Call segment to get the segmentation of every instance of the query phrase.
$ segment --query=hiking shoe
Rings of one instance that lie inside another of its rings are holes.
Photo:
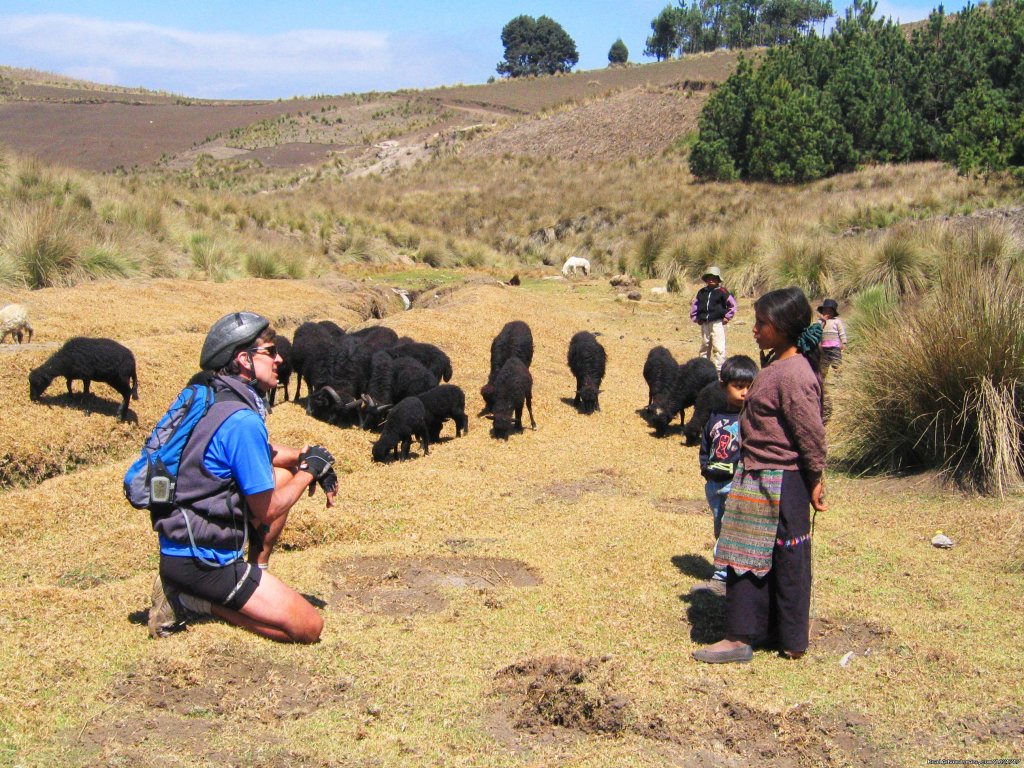
[[[150,636],[155,639],[168,636],[184,628],[184,611],[179,607],[178,598],[178,590],[173,587],[164,584],[159,574],[157,574],[152,590],[152,605],[149,611],[148,626]]]
[[[691,589],[689,594],[708,593],[724,598],[727,591],[726,582],[718,579],[711,579],[697,583]]]

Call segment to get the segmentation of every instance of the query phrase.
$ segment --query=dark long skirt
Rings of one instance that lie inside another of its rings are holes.
[[[800,471],[784,471],[780,500],[780,516],[772,558],[772,567],[768,574],[760,578],[748,572],[738,576],[730,567],[727,576],[726,621],[726,637],[757,645],[765,645],[777,641],[781,650],[803,653],[808,648],[811,583],[810,490]]]

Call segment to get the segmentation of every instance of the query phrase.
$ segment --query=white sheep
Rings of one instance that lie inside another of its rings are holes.
[[[26,330],[28,334],[28,341],[31,342],[33,331],[28,319],[28,313],[26,307],[20,304],[9,304],[0,309],[0,343],[4,342],[9,335],[20,344],[23,342],[23,334]]]
[[[582,257],[574,256],[567,259],[562,268],[562,274],[567,277],[571,271],[573,275],[577,274],[577,269],[582,269],[584,274],[589,276],[590,270],[590,263],[588,259]]]

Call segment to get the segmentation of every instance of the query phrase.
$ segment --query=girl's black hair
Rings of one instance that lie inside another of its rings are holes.
[[[754,306],[755,314],[759,313],[790,341],[795,344],[805,329],[810,326],[812,318],[812,308],[805,294],[799,287],[793,286],[768,292],[755,301]],[[820,379],[820,347],[816,346],[810,350],[801,353],[807,359],[815,373]],[[766,360],[766,356],[762,353],[762,366],[770,363],[770,359]]]

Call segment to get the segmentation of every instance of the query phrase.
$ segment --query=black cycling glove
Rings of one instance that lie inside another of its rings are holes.
[[[338,479],[333,469],[329,469],[324,475],[320,477],[317,481],[321,488],[328,494],[336,491],[338,486]]]
[[[328,450],[321,446],[314,445],[303,451],[298,457],[297,466],[298,470],[310,472],[316,480],[320,481],[325,478],[328,473],[333,474],[332,466],[334,462],[334,458]]]

